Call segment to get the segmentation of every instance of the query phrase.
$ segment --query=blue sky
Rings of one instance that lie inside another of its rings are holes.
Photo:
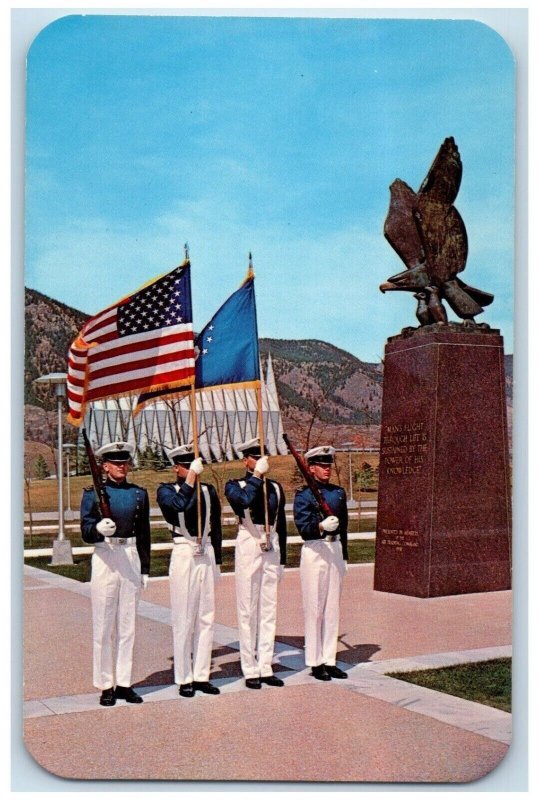
[[[200,329],[245,276],[249,249],[253,251],[260,336],[280,338],[314,338],[328,341],[369,362],[381,359],[386,338],[415,323],[413,298],[405,293],[380,294],[378,285],[404,266],[382,235],[391,182],[398,176],[417,189],[445,136],[455,136],[464,164],[463,180],[456,203],[468,230],[469,254],[463,280],[496,296],[479,320],[502,329],[508,353],[512,351],[513,274],[514,66],[511,52],[500,36],[482,23],[463,20],[313,19],[110,16],[67,16],[43,29],[28,54],[26,151],[27,155],[25,284],[91,315],[182,260],[184,241],[190,244],[195,329]]]

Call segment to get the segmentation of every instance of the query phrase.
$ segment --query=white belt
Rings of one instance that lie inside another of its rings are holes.
[[[250,522],[249,528],[245,522],[245,518],[239,518],[239,526],[250,532],[250,527],[254,528],[257,532],[261,533],[265,533],[265,524],[261,523],[262,524],[254,523]],[[274,533],[275,531],[274,525],[269,527],[270,533]]]
[[[123,546],[132,545],[136,544],[136,537],[129,537],[125,538],[117,537],[105,537],[105,543],[112,545],[118,545]]]

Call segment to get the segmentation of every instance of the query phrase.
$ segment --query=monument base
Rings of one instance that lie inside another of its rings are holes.
[[[60,540],[60,538],[52,541],[52,549],[53,549],[51,561],[51,566],[66,565],[72,565],[73,562],[71,542],[67,539]]]
[[[379,491],[374,584],[375,590],[420,597],[426,597],[510,589],[511,580],[511,507],[503,342],[499,332],[486,327],[469,328],[455,323],[409,330],[388,340],[385,353],[379,477]]]

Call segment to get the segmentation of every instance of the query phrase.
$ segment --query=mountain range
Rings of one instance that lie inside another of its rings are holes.
[[[260,342],[261,359],[264,367],[270,355],[285,429],[293,439],[314,445],[323,439],[340,446],[353,444],[370,448],[378,445],[382,392],[383,365],[365,362],[329,343],[313,339],[297,340],[262,338]],[[30,288],[25,288],[25,363],[24,386],[25,416],[25,441],[44,444],[51,443],[51,433],[55,428],[55,402],[48,390],[33,384],[35,378],[48,373],[66,371],[66,356],[68,349],[89,316]],[[512,354],[505,357],[507,403],[511,411],[512,377]],[[75,429],[65,425],[66,441],[74,439]]]

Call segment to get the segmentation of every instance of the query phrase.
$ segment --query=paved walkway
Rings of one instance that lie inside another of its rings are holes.
[[[495,592],[424,600],[372,591],[373,565],[350,566],[343,591],[338,665],[348,672],[348,680],[320,683],[310,676],[303,662],[303,628],[298,570],[287,570],[280,585],[275,668],[286,684],[283,689],[266,687],[256,693],[246,689],[240,671],[234,603],[234,575],[224,574],[218,585],[212,680],[222,689],[218,698],[198,694],[192,699],[179,698],[172,676],[172,653],[167,579],[154,579],[140,601],[134,681],[146,701],[138,707],[119,702],[112,708],[102,708],[91,684],[91,627],[89,585],[25,566],[25,744],[37,762],[53,773],[67,778],[107,778],[181,780],[348,781],[464,782],[484,776],[501,761],[511,740],[511,714],[390,678],[384,673],[457,664],[511,655],[511,592]]]

